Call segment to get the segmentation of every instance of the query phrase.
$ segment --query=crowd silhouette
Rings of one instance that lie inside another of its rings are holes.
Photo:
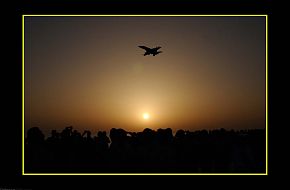
[[[40,129],[36,127],[28,129],[25,141],[24,157],[25,163],[25,172],[42,173],[151,173],[250,173],[265,172],[265,152],[266,148],[265,144],[265,129],[240,130],[238,131],[221,129],[215,130],[202,130],[191,132],[192,131],[178,130],[174,136],[171,128],[154,130],[147,128],[140,132],[128,132],[123,129],[111,128],[109,135],[104,131],[99,131],[95,137],[90,131],[85,130],[82,134],[70,126],[59,132],[52,130],[50,136],[46,138]]]

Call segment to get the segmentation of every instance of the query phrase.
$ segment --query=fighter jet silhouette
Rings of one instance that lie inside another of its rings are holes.
[[[137,46],[145,50],[146,52],[145,51],[144,56],[152,54],[154,56],[160,53],[162,53],[162,51],[157,51],[162,47],[157,46],[159,47],[151,48],[149,48],[145,46]]]

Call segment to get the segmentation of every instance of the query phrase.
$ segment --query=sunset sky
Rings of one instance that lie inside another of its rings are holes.
[[[147,127],[154,129],[171,127],[174,131],[180,128],[190,130],[222,128],[232,129],[255,128],[264,128],[265,124],[266,40],[266,26],[265,17],[123,17],[32,17],[26,16],[24,37],[25,47],[25,129],[37,126],[46,133],[53,129],[61,130],[65,127],[71,125],[82,132],[86,129],[93,131],[108,130],[113,127],[131,131],[141,131]],[[151,47],[161,46],[162,53],[155,56],[143,56],[145,50],[138,48],[139,44]]]

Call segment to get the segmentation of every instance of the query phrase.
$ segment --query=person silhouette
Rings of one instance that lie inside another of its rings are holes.
[[[39,144],[44,143],[44,137],[45,139],[44,135],[41,130],[37,127],[34,127],[30,128],[27,132],[27,143],[30,144]]]

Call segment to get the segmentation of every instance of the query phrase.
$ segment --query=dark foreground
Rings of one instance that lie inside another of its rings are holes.
[[[25,173],[265,173],[266,146],[264,129],[229,131],[223,129],[210,131],[205,130],[192,132],[180,130],[173,136],[171,129],[159,129],[156,131],[150,129],[146,129],[142,132],[135,133],[127,132],[122,129],[111,129],[108,137],[105,132],[98,132],[97,136],[92,137],[90,132],[86,131],[82,134],[70,127],[65,128],[60,134],[53,130],[51,136],[46,139],[39,128],[35,127],[28,130],[25,146],[24,158],[25,162]]]

